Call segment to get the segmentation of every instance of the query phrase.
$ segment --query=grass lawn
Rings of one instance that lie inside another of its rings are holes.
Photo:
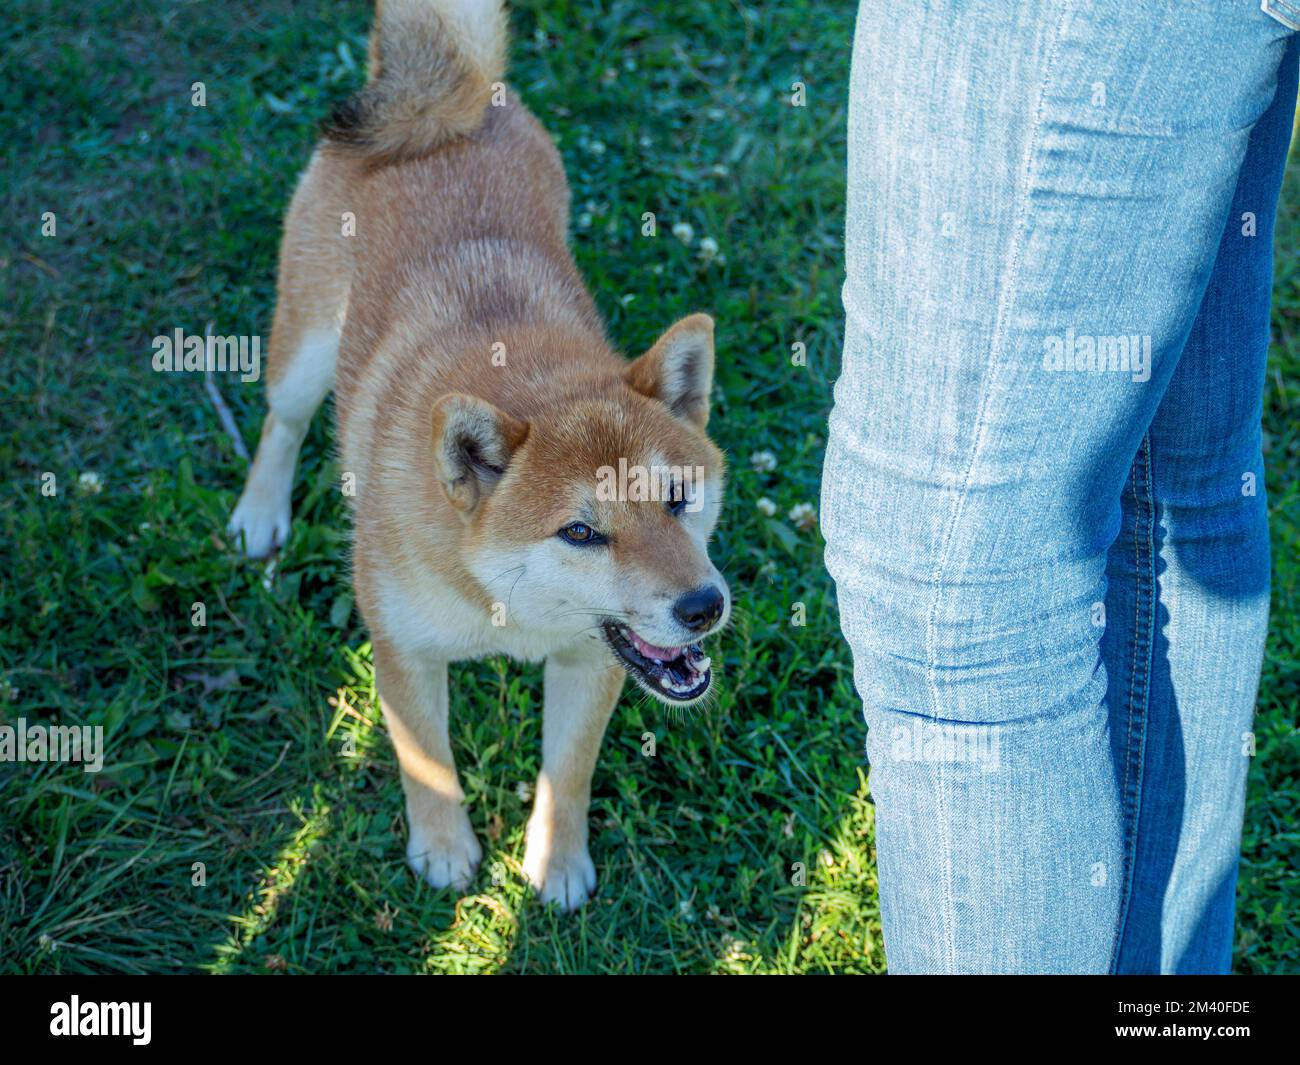
[[[593,783],[592,846],[601,892],[581,914],[567,918],[532,901],[522,877],[523,830],[540,758],[541,669],[496,660],[454,667],[452,737],[485,859],[473,892],[460,900],[419,883],[404,864],[401,789],[374,695],[370,653],[348,586],[346,517],[326,416],[315,422],[299,468],[293,537],[273,569],[237,558],[221,532],[245,473],[198,375],[155,375],[150,338],[167,332],[269,335],[280,218],[323,116],[362,77],[369,3],[14,1],[0,27],[3,241],[0,245],[0,462],[0,720],[104,725],[110,749],[104,769],[0,763],[0,970],[11,972],[883,972],[862,721],[817,532],[788,519],[793,506],[816,502],[826,419],[839,356],[845,99],[853,3],[668,0],[515,3],[511,81],[559,141],[573,189],[575,252],[620,349],[639,353],[677,316],[706,309],[718,320],[719,370],[713,429],[734,470],[715,555],[738,597],[735,626],[712,653],[724,665],[720,699],[710,711],[684,716],[627,693],[611,725]],[[1249,793],[1236,968],[1245,973],[1299,971],[1300,747],[1295,728],[1300,676],[1300,165],[1295,166],[1279,231],[1274,348],[1265,404],[1275,557],[1274,610]],[[217,382],[251,448],[262,416],[261,385]],[[807,83],[807,107],[789,106],[793,82]],[[640,236],[643,212],[657,214],[658,237]],[[793,343],[807,344],[808,367],[791,366]],[[777,469],[755,469],[750,456],[772,451]],[[56,235],[41,235],[42,213],[56,214]],[[207,626],[192,625],[193,603],[205,603]],[[207,106],[192,106],[192,83],[202,81]],[[41,495],[44,473],[56,475],[57,496]],[[806,886],[791,884],[794,863],[806,864]],[[641,754],[645,732],[656,734],[656,756]]]

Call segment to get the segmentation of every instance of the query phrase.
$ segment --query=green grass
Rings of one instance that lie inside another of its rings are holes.
[[[0,499],[0,718],[104,725],[111,753],[100,775],[66,765],[0,765],[0,970],[20,972],[323,971],[883,972],[861,719],[817,533],[785,520],[792,505],[816,502],[825,424],[840,345],[845,90],[854,5],[801,0],[761,5],[694,0],[516,3],[511,80],[559,141],[573,188],[576,254],[619,347],[635,353],[682,313],[705,308],[719,320],[719,398],[713,426],[734,467],[716,554],[738,595],[737,624],[721,646],[726,682],[713,710],[686,718],[626,696],[606,739],[593,787],[592,849],[602,883],[599,897],[577,917],[564,917],[530,899],[520,872],[528,792],[539,765],[541,669],[499,661],[454,667],[453,740],[486,859],[474,890],[461,900],[419,884],[404,866],[401,788],[375,703],[369,649],[348,589],[346,519],[325,416],[314,424],[299,471],[293,535],[274,572],[234,557],[221,532],[245,472],[196,376],[152,374],[150,338],[173,329],[267,335],[280,218],[323,114],[361,78],[368,4],[82,2],[53,5],[17,0],[0,29],[6,86],[0,100],[5,226],[0,336],[5,486]],[[1300,217],[1288,206],[1279,234],[1276,339],[1266,404],[1276,560],[1274,619],[1263,684],[1241,885],[1237,967],[1244,972],[1297,971],[1298,778],[1297,473],[1300,469]],[[260,387],[220,382],[250,446],[261,416]],[[756,450],[778,455],[778,473],[750,468]],[[808,107],[787,105],[793,81],[808,83]],[[807,343],[809,368],[790,366],[790,344]],[[656,212],[659,237],[640,236],[642,212]],[[41,212],[57,213],[57,237],[40,236]],[[207,108],[190,106],[192,82],[206,83]],[[700,258],[701,238],[715,239],[723,260]],[[44,471],[58,476],[57,498],[39,494]],[[207,628],[190,625],[193,602],[206,603]],[[681,221],[694,227],[692,247],[669,233]],[[1288,181],[1288,205],[1300,205],[1300,171]],[[656,733],[657,757],[641,755],[642,733]],[[760,496],[779,504],[775,521],[756,510]],[[85,472],[100,476],[99,493],[77,488]],[[790,883],[795,862],[807,864],[807,886]],[[794,603],[806,604],[807,625],[790,624]]]

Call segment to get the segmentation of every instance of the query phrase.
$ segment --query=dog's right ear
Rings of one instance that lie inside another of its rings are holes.
[[[436,474],[453,506],[462,513],[469,513],[486,497],[504,474],[513,454],[527,438],[529,426],[485,401],[465,394],[451,393],[441,397],[433,407],[432,434]]]

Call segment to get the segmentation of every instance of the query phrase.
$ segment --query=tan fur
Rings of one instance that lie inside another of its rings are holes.
[[[415,157],[478,128],[495,85],[499,85],[505,68],[505,16],[499,4],[485,5],[474,0],[383,0],[378,9],[369,49],[370,75],[366,88],[337,110],[326,130],[334,141],[374,165]]]
[[[444,123],[447,107],[464,116],[459,89],[419,107],[418,93],[442,91],[438,79],[420,81],[412,56],[444,53],[489,72],[501,22],[496,0],[386,0],[377,29],[380,85],[401,66],[408,104],[385,112],[368,143],[323,141],[300,183],[286,221],[267,380],[269,409],[258,456],[230,527],[251,554],[265,554],[285,539],[294,460],[312,408],[336,384],[337,436],[344,478],[354,478],[354,570],[358,604],[371,632],[381,701],[402,769],[411,829],[408,859],[434,885],[468,885],[481,853],[467,819],[447,737],[447,662],[496,652],[547,663],[543,763],[523,867],[542,896],[572,909],[595,887],[585,824],[592,768],[625,675],[602,635],[602,618],[620,620],[651,644],[674,648],[696,639],[671,612],[679,597],[706,584],[727,591],[706,553],[721,501],[724,459],[705,434],[713,354],[713,321],[699,314],[681,321],[631,365],[611,349],[566,244],[568,191],[559,157],[546,133],[512,93],[482,110],[479,125]],[[662,502],[597,499],[597,469],[620,462],[698,468],[706,473],[694,513],[672,514]],[[579,520],[609,536],[604,547],[573,546],[556,533]],[[398,6],[412,37],[384,24]],[[356,215],[356,236],[338,236],[345,211]]]

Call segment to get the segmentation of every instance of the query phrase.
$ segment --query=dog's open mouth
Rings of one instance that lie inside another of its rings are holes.
[[[711,684],[711,661],[698,643],[677,647],[660,647],[643,640],[630,627],[614,621],[606,621],[604,627],[607,641],[625,669],[647,689],[665,701],[676,702],[690,702],[702,696]]]

